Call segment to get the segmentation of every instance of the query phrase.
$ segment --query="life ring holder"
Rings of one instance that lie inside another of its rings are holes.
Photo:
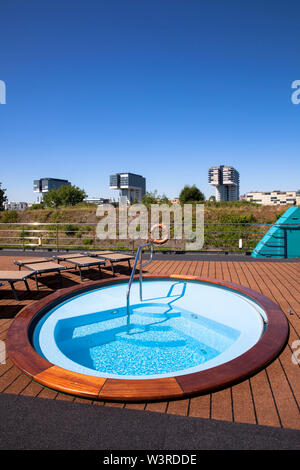
[[[168,229],[164,224],[159,223],[152,226],[149,232],[149,239],[148,241],[153,243],[154,244],[158,245],[162,245],[166,243],[167,242],[169,238],[169,234]],[[166,234],[164,238],[160,239],[155,239],[152,234],[154,229],[156,229],[157,228],[161,228],[161,229],[166,231]]]

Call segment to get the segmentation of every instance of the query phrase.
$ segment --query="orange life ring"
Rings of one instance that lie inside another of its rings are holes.
[[[150,241],[155,244],[161,245],[167,242],[169,238],[169,235],[167,227],[163,224],[156,224],[152,226],[149,233],[149,241]],[[160,228],[166,230],[166,236],[160,240],[161,239],[155,239],[152,234],[152,231],[156,228]]]

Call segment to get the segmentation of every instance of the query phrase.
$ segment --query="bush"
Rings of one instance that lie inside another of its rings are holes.
[[[89,239],[85,239],[82,241],[82,245],[86,245],[87,246],[92,244],[93,242],[93,240]]]
[[[68,236],[74,236],[80,229],[80,227],[76,225],[70,224],[66,224],[64,228],[65,234]]]
[[[28,209],[29,210],[36,210],[43,209],[45,207],[43,203],[35,203],[31,205]]]
[[[6,223],[14,223],[18,222],[19,216],[17,211],[15,210],[6,210],[8,211],[4,211],[1,218],[1,222]]]
[[[49,219],[52,222],[56,223],[60,222],[62,218],[62,214],[58,211],[60,210],[56,210],[52,212],[51,213]]]
[[[19,232],[19,238],[24,239],[22,238],[29,237],[30,233],[30,232],[23,230]]]
[[[207,201],[206,200],[205,205],[209,207],[220,208],[235,208],[251,206],[254,207],[261,207],[261,205],[257,203],[249,201],[244,200],[232,201],[216,201],[211,199]]]
[[[252,223],[256,223],[257,221],[256,217],[252,214],[240,214],[232,212],[233,213],[221,213],[219,216],[219,222],[224,223],[247,224]]]

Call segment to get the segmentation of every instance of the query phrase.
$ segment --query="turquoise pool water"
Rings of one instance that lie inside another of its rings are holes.
[[[120,378],[153,378],[180,375],[210,368],[232,359],[246,351],[257,342],[263,332],[265,315],[261,308],[249,299],[228,289],[199,282],[168,280],[144,280],[143,285],[143,302],[139,300],[137,283],[132,284],[130,316],[127,316],[126,301],[126,292],[127,284],[114,285],[83,293],[66,301],[50,310],[36,326],[33,337],[34,346],[39,353],[51,362],[64,368],[89,375]]]

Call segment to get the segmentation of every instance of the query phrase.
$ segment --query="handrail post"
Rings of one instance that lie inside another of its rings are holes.
[[[142,301],[142,266],[143,268],[142,263],[142,250],[143,252],[142,248],[140,251],[140,255],[139,272],[139,289],[140,297],[140,301]]]
[[[56,248],[57,252],[59,248],[58,245],[58,225],[56,222]]]
[[[23,252],[25,250],[25,246],[24,231],[24,224],[22,227],[22,242]]]

